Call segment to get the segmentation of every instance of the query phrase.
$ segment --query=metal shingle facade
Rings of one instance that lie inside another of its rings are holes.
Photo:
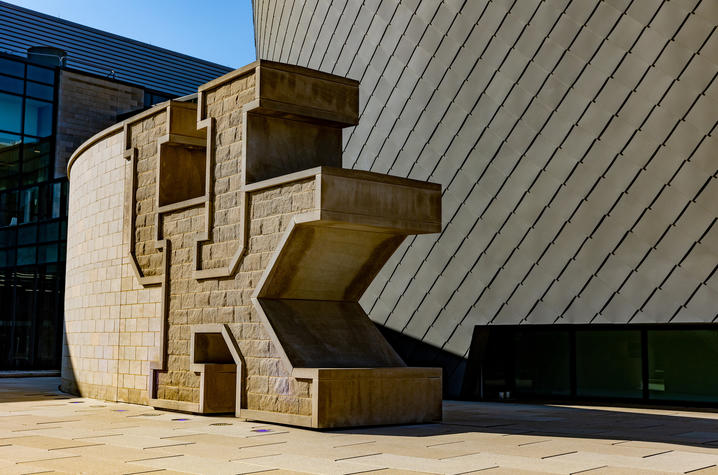
[[[408,239],[373,283],[361,302],[376,322],[416,342],[415,356],[428,347],[457,357],[448,373],[458,385],[475,325],[568,323],[717,322],[718,312],[718,164],[716,160],[718,112],[718,3],[710,0],[443,0],[254,0],[257,57],[302,65],[360,80],[361,124],[345,133],[344,165],[443,184],[443,233]]]
[[[0,51],[17,54],[24,57],[28,48],[34,46],[52,46],[61,48],[68,53],[67,62],[68,67],[138,85],[159,92],[176,95],[184,95],[196,92],[197,87],[233,69],[202,60],[67,21],[0,1]]]

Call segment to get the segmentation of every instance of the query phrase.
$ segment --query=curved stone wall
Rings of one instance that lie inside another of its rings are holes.
[[[63,345],[62,390],[108,400],[138,403],[146,402],[150,359],[155,356],[159,336],[160,288],[142,288],[137,281],[131,268],[123,235],[125,175],[128,165],[123,157],[122,128],[115,125],[87,142],[72,156],[68,219],[68,238],[65,307],[65,340]]]

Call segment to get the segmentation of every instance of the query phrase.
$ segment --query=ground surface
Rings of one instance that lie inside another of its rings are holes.
[[[147,407],[70,397],[56,390],[60,378],[0,379],[0,474],[29,473],[300,473],[452,473],[521,474],[542,472],[603,474],[678,473],[718,474],[718,414],[670,410],[450,402],[444,403],[444,423],[433,424],[326,431],[314,431],[240,420],[229,417],[206,417],[159,411]]]

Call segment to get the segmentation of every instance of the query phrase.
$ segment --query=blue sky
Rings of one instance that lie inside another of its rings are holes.
[[[236,68],[253,61],[255,57],[251,0],[132,0],[110,1],[86,0],[7,0],[14,4],[71,21],[224,65]],[[202,8],[205,4],[211,8]]]

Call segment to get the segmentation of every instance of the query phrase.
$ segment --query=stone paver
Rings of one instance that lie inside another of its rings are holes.
[[[703,475],[718,473],[718,412],[650,408],[591,407],[445,401],[443,423],[317,431],[223,417],[208,417],[156,410],[148,407],[68,396],[58,391],[59,377],[0,379],[0,474],[53,473],[155,473],[166,475],[177,473],[280,473],[375,473],[383,475],[421,473],[529,474],[534,473],[641,474],[692,473]]]

